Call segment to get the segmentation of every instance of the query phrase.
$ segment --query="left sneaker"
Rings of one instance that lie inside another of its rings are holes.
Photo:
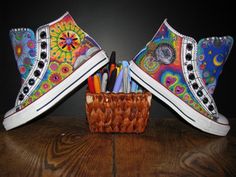
[[[67,13],[57,20],[38,28],[36,34],[30,29],[26,28],[14,29],[10,31],[10,35],[18,68],[21,74],[22,86],[18,94],[14,107],[5,114],[3,124],[6,130],[10,130],[27,122],[42,114],[53,106],[73,90],[77,87],[91,75],[103,66],[108,63],[109,60],[105,53],[93,38],[92,38],[79,27],[69,13]]]
[[[221,136],[225,136],[228,132],[230,128],[228,120],[224,120],[219,117],[216,105],[212,96],[208,91],[208,89],[199,74],[197,58],[198,47],[197,43],[193,38],[180,34],[169,25],[166,20],[165,20],[153,38],[135,57],[130,63],[131,77],[137,81],[148,90],[168,105],[189,123],[205,132]]]

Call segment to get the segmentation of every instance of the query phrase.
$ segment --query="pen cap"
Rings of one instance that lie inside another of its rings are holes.
[[[112,51],[110,58],[110,62],[111,64],[115,64],[116,62],[116,52],[114,51]]]

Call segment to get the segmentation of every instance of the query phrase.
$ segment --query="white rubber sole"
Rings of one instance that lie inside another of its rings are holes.
[[[168,105],[175,111],[183,118],[188,122],[197,128],[205,132],[216,135],[220,136],[224,136],[227,135],[228,131],[230,130],[230,126],[228,125],[222,124],[212,120],[204,116],[182,101],[181,99],[177,97],[163,86],[137,66],[132,60],[130,63],[130,71],[131,77],[149,91]]]
[[[9,130],[19,126],[35,118],[43,113],[52,107],[64,97],[68,94],[78,86],[90,76],[103,66],[109,62],[109,60],[106,55],[104,51],[100,51],[82,65],[63,81],[51,90],[42,96],[40,98],[23,109],[10,115],[5,114],[5,120],[4,118],[3,124],[6,130]]]

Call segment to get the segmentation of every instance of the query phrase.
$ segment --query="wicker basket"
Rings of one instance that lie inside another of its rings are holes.
[[[129,94],[121,93],[105,93],[95,94],[87,92],[86,95],[86,113],[89,126],[91,132],[108,132],[137,133],[141,133],[145,130],[149,116],[149,111],[151,104],[151,100],[152,96],[150,92],[140,93],[127,93]]]

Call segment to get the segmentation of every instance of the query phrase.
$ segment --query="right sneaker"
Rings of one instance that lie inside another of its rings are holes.
[[[216,105],[213,98],[200,74],[198,69],[199,63],[197,60],[197,52],[200,50],[197,43],[193,38],[180,34],[169,25],[166,20],[165,20],[153,38],[134,58],[130,63],[130,67],[131,77],[141,84],[144,87],[168,105],[188,122],[197,128],[205,132],[221,136],[225,136],[228,132],[230,128],[228,120],[224,117],[219,115]],[[216,55],[215,59],[216,65],[222,64],[222,57]],[[224,53],[227,57],[230,49]],[[233,46],[230,43],[226,45]],[[214,51],[208,51],[213,54]]]
[[[14,107],[5,114],[3,124],[6,130],[10,130],[27,122],[42,114],[53,106],[73,90],[77,87],[91,75],[103,66],[107,64],[109,60],[105,53],[93,38],[92,38],[79,27],[69,13],[66,13],[59,19],[48,24],[42,26],[37,29],[36,34],[30,29],[26,28],[14,29],[10,31],[10,35],[15,56],[19,71],[21,73],[22,85],[17,97]]]

